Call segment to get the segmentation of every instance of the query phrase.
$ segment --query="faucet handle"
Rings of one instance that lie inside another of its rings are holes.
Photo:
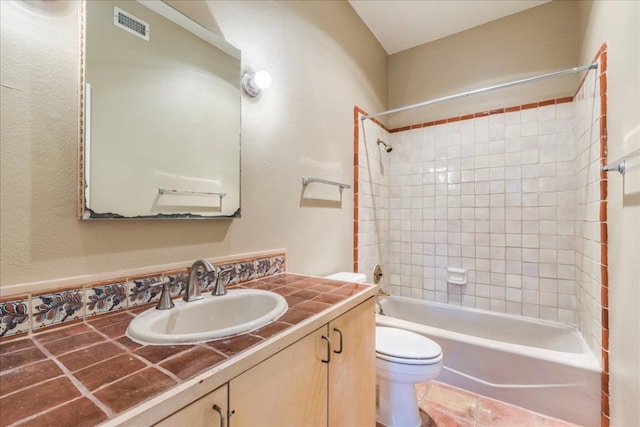
[[[213,296],[221,296],[226,294],[227,292],[224,284],[221,280],[221,276],[225,276],[226,275],[235,269],[235,266],[231,265],[232,266],[220,267],[216,274],[215,285],[214,289],[212,293]]]
[[[171,297],[169,288],[171,283],[169,279],[166,279],[165,281],[159,284],[155,285],[155,287],[162,287],[162,290],[160,298],[155,308],[158,310],[167,310],[173,308],[175,305]]]

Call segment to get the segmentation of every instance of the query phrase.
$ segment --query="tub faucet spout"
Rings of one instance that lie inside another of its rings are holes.
[[[195,261],[189,270],[189,274],[187,284],[184,295],[183,300],[187,302],[198,300],[204,298],[201,294],[200,288],[200,284],[198,283],[197,272],[199,268],[203,268],[207,273],[212,272],[215,270],[214,266],[208,261],[204,259],[199,260]]]
[[[382,289],[383,288],[379,286],[378,288],[376,302],[375,306],[376,308],[376,313],[380,314],[381,315],[385,315],[384,311],[381,304],[380,303],[381,298],[382,298],[390,296],[390,294]]]

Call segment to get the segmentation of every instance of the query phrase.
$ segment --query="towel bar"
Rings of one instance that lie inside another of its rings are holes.
[[[158,193],[161,194],[184,195],[207,196],[217,196],[221,198],[227,195],[226,193],[218,192],[210,192],[196,191],[184,190],[168,189],[161,187],[158,188]]]
[[[314,182],[337,186],[341,189],[340,190],[344,189],[348,189],[351,188],[351,185],[341,183],[322,179],[319,178],[303,176],[302,179],[302,183],[303,185],[307,185]]]

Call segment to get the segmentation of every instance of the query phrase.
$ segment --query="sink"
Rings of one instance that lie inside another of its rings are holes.
[[[186,302],[181,299],[175,301],[175,307],[168,310],[158,310],[152,308],[142,313],[130,322],[127,331],[127,336],[137,343],[163,345],[190,344],[221,339],[255,330],[279,318],[288,308],[287,302],[281,295],[264,290],[239,289],[228,291],[225,295],[219,296],[206,295],[202,300]]]

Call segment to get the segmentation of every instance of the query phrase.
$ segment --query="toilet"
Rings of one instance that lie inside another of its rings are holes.
[[[442,368],[443,355],[439,345],[430,339],[416,333],[401,329],[376,326],[376,375],[379,388],[377,422],[388,427],[420,427],[421,421],[414,385],[435,379],[439,374]]]
[[[388,427],[420,427],[421,421],[414,385],[435,379],[442,369],[443,357],[440,346],[435,342],[419,334],[398,328],[376,326],[376,377],[378,385],[378,399],[377,422]],[[342,272],[327,276],[327,278],[361,283],[367,280],[365,274]]]

